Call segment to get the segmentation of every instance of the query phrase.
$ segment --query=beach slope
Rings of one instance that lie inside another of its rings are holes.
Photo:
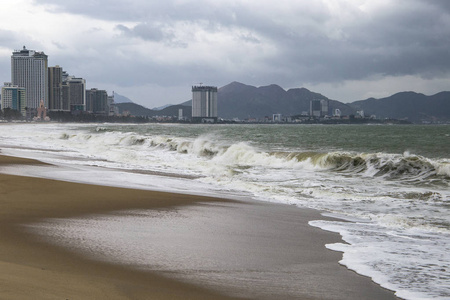
[[[23,225],[32,224],[48,218],[69,218],[97,214],[107,214],[119,211],[140,209],[161,210],[168,210],[201,203],[234,203],[240,205],[237,201],[206,197],[91,185],[20,176],[0,174],[0,299],[6,299],[220,299],[233,299],[233,293],[221,293],[207,285],[196,285],[165,277],[157,272],[145,272],[110,263],[100,262],[78,252],[54,245],[25,229]],[[305,277],[304,290],[294,299],[395,299],[393,293],[380,287],[367,278],[350,271],[337,263],[342,254],[325,249],[324,244],[341,241],[339,236],[307,225],[308,221],[319,216],[318,212],[269,204],[254,204],[250,203],[243,204],[249,212],[245,215],[255,228],[261,227],[256,222],[275,229],[280,223],[271,211],[280,212],[287,226],[298,229],[296,239],[302,241],[297,254],[299,260],[295,263],[303,265]],[[2,165],[35,164],[39,167],[40,162],[24,159],[0,156],[0,173]],[[284,227],[270,236],[277,236],[275,247],[280,247],[284,236],[292,241],[292,234],[283,235]],[[255,234],[250,233],[249,243],[259,244],[269,236],[258,237],[255,229]],[[251,205],[261,206],[257,209],[251,209]],[[229,214],[240,210],[230,209]],[[277,223],[270,223],[271,218]]]

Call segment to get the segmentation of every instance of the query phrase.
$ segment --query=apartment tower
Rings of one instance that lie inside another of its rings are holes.
[[[26,93],[25,88],[19,87],[8,82],[4,84],[1,90],[1,106],[2,110],[9,108],[13,110],[17,110],[24,116],[27,114],[25,109],[26,105]]]
[[[87,111],[91,113],[108,116],[109,115],[108,96],[106,90],[99,90],[95,88],[91,88],[90,90],[86,90],[86,111]]]
[[[48,56],[43,53],[45,52],[37,52],[33,50],[29,50],[24,46],[22,50],[15,50],[11,57],[11,77],[12,85],[25,88],[26,96],[26,107],[34,109],[38,108],[42,99],[46,108],[48,105]]]
[[[81,78],[77,78],[72,76],[66,76],[63,71],[62,94],[62,110],[69,110],[73,113],[81,113],[86,110],[86,83],[85,79]]]
[[[192,86],[192,118],[193,122],[199,122],[203,123],[208,122],[216,122],[218,114],[217,111],[217,87],[211,86]]]
[[[59,111],[63,110],[62,85],[62,76],[63,70],[59,65],[54,67],[49,67],[48,70],[48,109],[51,111]]]

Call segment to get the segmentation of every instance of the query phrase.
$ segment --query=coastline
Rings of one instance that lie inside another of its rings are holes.
[[[240,205],[238,201],[200,196],[90,185],[21,176],[0,174],[0,232],[0,296],[10,299],[20,299],[32,297],[42,299],[73,299],[84,298],[107,299],[145,299],[149,297],[153,299],[233,299],[233,297],[218,292],[206,286],[192,284],[168,278],[159,273],[132,269],[124,266],[98,261],[62,247],[56,246],[23,229],[22,225],[31,224],[47,218],[69,218],[95,214],[105,214],[125,210],[146,209],[155,210],[180,208],[201,203],[232,204]],[[285,205],[259,204],[249,202],[241,205],[261,207],[263,212],[268,212],[274,207],[296,211],[295,218],[300,218],[305,225],[298,230],[307,242],[299,251],[304,255],[308,254],[313,255],[317,261],[304,261],[305,276],[309,276],[318,282],[310,281],[309,285],[326,286],[328,282],[334,282],[334,286],[323,292],[328,294],[330,299],[396,299],[393,293],[380,287],[367,278],[359,275],[338,264],[341,253],[325,249],[324,244],[341,241],[338,235],[310,227],[307,222],[319,216],[319,212],[303,209],[292,209]],[[41,164],[37,161],[0,155],[0,166],[10,164]],[[305,284],[305,292],[296,299],[322,299]],[[323,272],[327,276],[321,277],[311,273],[316,271]],[[265,219],[258,215],[263,223]]]

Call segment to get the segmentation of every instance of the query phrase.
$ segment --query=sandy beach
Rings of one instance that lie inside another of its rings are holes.
[[[367,278],[359,275],[338,264],[343,254],[325,249],[324,244],[341,241],[338,235],[308,226],[307,221],[320,218],[319,212],[305,209],[294,209],[286,205],[277,205],[266,203],[242,202],[208,197],[80,184],[46,179],[0,174],[0,299],[7,299],[231,299],[239,297],[260,299],[251,295],[237,295],[231,291],[216,289],[210,286],[169,278],[158,272],[143,271],[111,263],[98,261],[82,254],[50,243],[41,237],[26,230],[23,225],[32,224],[48,218],[70,218],[96,214],[105,214],[128,210],[170,210],[207,203],[223,204],[226,213],[250,226],[244,226],[248,229],[239,234],[240,238],[248,241],[248,248],[267,247],[272,244],[282,255],[273,259],[281,261],[296,259],[295,263],[305,270],[301,278],[302,290],[296,294],[284,299],[396,299],[393,293],[382,288]],[[3,165],[40,165],[39,161],[4,156],[0,156],[0,172]],[[217,236],[217,240],[227,241],[233,239],[233,233]],[[280,299],[280,291],[266,298]],[[258,228],[272,228],[268,231],[258,230]],[[270,249],[263,255],[272,255]],[[218,213],[211,209],[211,214]],[[250,251],[245,255],[253,255]]]

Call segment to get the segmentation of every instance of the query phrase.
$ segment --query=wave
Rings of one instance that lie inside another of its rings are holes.
[[[201,158],[210,160],[214,163],[227,166],[240,168],[255,167],[305,169],[326,170],[343,174],[382,178],[389,180],[398,180],[416,182],[450,185],[450,160],[434,160],[421,156],[408,153],[399,154],[377,153],[356,153],[339,151],[331,152],[298,151],[275,151],[271,152],[260,149],[247,142],[241,142],[228,144],[224,141],[218,141],[217,137],[205,135],[192,139],[179,137],[138,135],[133,133],[121,133],[99,130],[97,134],[61,134],[60,139],[112,145],[126,147],[142,147],[146,149],[160,149],[168,151],[175,151],[181,154],[189,154]]]
[[[305,152],[303,153],[294,154],[294,157],[299,160],[310,160],[312,164],[318,166],[342,173],[357,174],[368,177],[382,177],[388,179],[397,179],[413,181],[436,178],[450,180],[450,162],[443,160],[439,161],[430,159],[417,155],[412,155],[408,153],[400,154],[374,153],[360,153],[338,152],[323,153]]]

